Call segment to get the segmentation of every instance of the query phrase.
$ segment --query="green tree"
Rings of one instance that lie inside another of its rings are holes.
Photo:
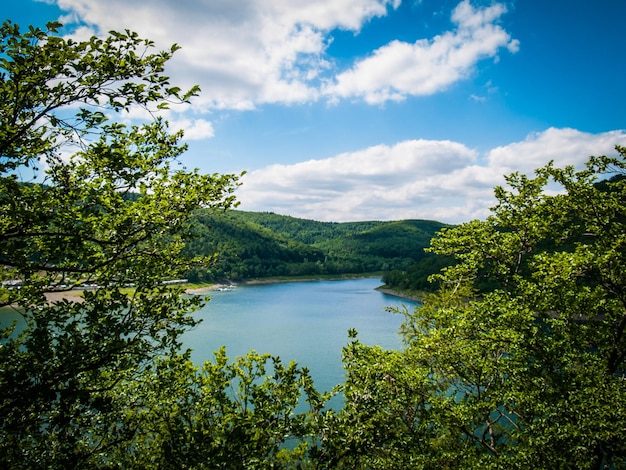
[[[626,179],[626,148],[617,147],[618,157],[591,157],[583,171],[549,165],[536,171],[533,179],[517,173],[507,177],[509,188],[496,187],[497,204],[486,221],[473,221],[443,231],[432,242],[432,250],[439,255],[454,256],[457,262],[435,277],[441,284],[440,291],[425,298],[424,306],[407,314],[402,331],[407,346],[401,353],[380,351],[354,342],[345,351],[348,379],[345,386],[346,407],[330,425],[320,453],[337,467],[392,468],[399,463],[416,468],[562,468],[581,469],[626,468]],[[555,194],[553,184],[560,184],[562,191]],[[618,175],[599,184],[598,179]],[[334,450],[351,449],[343,455]]]
[[[309,372],[293,363],[285,366],[278,358],[251,352],[230,362],[223,348],[216,352],[214,362],[207,361],[199,372],[184,355],[159,358],[151,371],[128,383],[124,393],[111,395],[110,400],[135,401],[143,405],[133,413],[119,415],[119,420],[138,429],[131,441],[125,445],[118,445],[97,462],[102,466],[113,461],[119,468],[155,469],[170,468],[225,469],[308,468],[312,465],[307,456],[309,445],[315,434],[316,419],[329,396],[316,393]]]
[[[1,304],[18,312],[22,319],[14,325],[2,324],[0,335],[0,466],[14,468],[69,468],[105,465],[115,449],[126,448],[141,431],[132,417],[146,406],[157,406],[125,391],[155,372],[154,357],[177,355],[180,333],[195,322],[189,314],[201,303],[197,298],[184,298],[179,290],[163,285],[163,281],[181,276],[192,260],[181,255],[190,214],[198,208],[225,209],[233,205],[238,176],[230,175],[205,175],[173,167],[185,147],[179,143],[182,133],[171,134],[161,118],[140,126],[128,126],[107,118],[137,105],[152,111],[172,103],[188,101],[199,90],[181,91],[163,74],[165,63],[177,49],[153,53],[153,44],[128,31],[80,42],[58,36],[59,24],[49,23],[46,30],[31,28],[24,32],[9,21],[0,27],[0,228]],[[87,284],[98,285],[79,301],[46,301],[45,292],[76,287]],[[135,286],[131,294],[121,289],[130,284]]]

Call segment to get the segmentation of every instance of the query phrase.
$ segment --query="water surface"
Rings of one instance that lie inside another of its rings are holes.
[[[213,352],[225,344],[229,358],[245,355],[250,350],[279,356],[285,364],[295,359],[299,365],[308,367],[319,390],[329,390],[335,385],[343,381],[344,373],[341,362],[342,349],[348,342],[348,329],[357,329],[361,343],[380,346],[390,349],[402,347],[398,331],[403,316],[385,312],[385,307],[405,305],[412,309],[417,303],[380,293],[374,289],[382,284],[380,279],[367,278],[354,280],[295,282],[237,287],[234,291],[210,293],[211,301],[194,315],[204,321],[199,326],[185,333],[182,339],[184,346],[193,349],[192,359],[198,364],[213,358]]]

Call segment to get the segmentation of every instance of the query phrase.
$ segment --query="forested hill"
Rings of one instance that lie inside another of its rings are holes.
[[[263,212],[228,211],[223,213],[200,212],[194,217],[193,226],[194,237],[187,245],[188,253],[195,255],[218,254],[217,264],[208,269],[195,269],[188,275],[191,281],[212,281],[222,279],[240,280],[263,277],[332,274],[355,274],[399,270],[405,270],[428,256],[424,251],[433,235],[447,225],[438,222],[422,220],[347,222],[343,223],[322,222]]]

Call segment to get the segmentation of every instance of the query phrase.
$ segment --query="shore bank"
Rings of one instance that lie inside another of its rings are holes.
[[[186,289],[186,293],[192,295],[202,295],[218,290],[234,288],[241,286],[266,285],[280,283],[306,282],[327,281],[333,280],[335,281],[355,279],[380,278],[380,275],[371,275],[367,276],[345,276],[323,277],[289,278],[275,278],[255,279],[233,282],[227,284],[221,283],[203,287]],[[421,302],[422,298],[418,293],[411,293],[399,291],[381,286],[374,289],[384,294],[416,302]]]
[[[44,293],[46,300],[50,303],[59,302],[65,300],[73,302],[83,302],[83,290],[77,290],[60,291],[56,291],[48,292]]]
[[[199,288],[189,288],[185,290],[185,294],[196,295],[206,294],[212,291],[218,291],[224,289],[235,288],[239,286],[267,285],[281,283],[305,282],[328,281],[335,281],[355,279],[380,278],[380,275],[356,275],[352,276],[348,275],[343,275],[339,276],[327,276],[311,277],[277,278],[270,278],[252,279],[226,283],[219,283],[208,286],[204,286]]]
[[[394,290],[382,286],[374,289],[384,294],[413,301],[417,302],[421,302],[421,297],[417,294],[412,294]]]
[[[336,276],[299,277],[289,278],[266,278],[246,280],[241,282],[240,285],[258,285],[279,283],[302,282],[331,281],[335,281],[357,279],[367,279],[380,278],[380,275],[340,275]]]
[[[261,285],[281,283],[302,282],[311,282],[327,280],[334,280],[338,281],[343,280],[373,278],[379,278],[379,275],[349,276],[316,277],[296,278],[273,278],[255,279],[225,283],[218,283],[210,285],[204,285],[200,287],[189,287],[185,289],[185,293],[189,295],[205,295],[213,291],[235,288],[239,286],[254,285]],[[68,290],[70,291],[49,292],[45,294],[48,301],[53,302],[64,300],[77,301],[82,301],[82,294],[83,290]],[[414,301],[421,301],[420,296],[398,291],[380,286],[376,290],[387,295]]]

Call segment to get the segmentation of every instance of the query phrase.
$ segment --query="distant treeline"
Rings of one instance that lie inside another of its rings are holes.
[[[322,222],[263,212],[228,211],[221,213],[200,212],[194,217],[192,230],[195,237],[186,244],[188,253],[195,256],[217,253],[217,261],[209,268],[195,268],[188,274],[191,282],[214,281],[223,279],[238,280],[264,277],[355,274],[383,272],[385,283],[393,287],[410,289],[423,288],[421,282],[443,262],[423,250],[430,245],[430,240],[446,225],[435,221],[419,220],[350,222],[344,223]]]
[[[450,256],[436,255],[429,253],[407,266],[395,266],[384,272],[382,280],[387,287],[400,291],[412,293],[436,290],[439,286],[437,281],[430,282],[429,279],[432,274],[438,273],[444,268],[457,263],[454,257]],[[474,282],[477,291],[483,293],[492,292],[497,289],[505,289],[506,286],[494,280],[493,266],[496,262],[488,258],[477,272],[477,276]],[[549,254],[565,247],[573,252],[577,244],[585,243],[585,239],[592,235],[588,233],[564,243],[561,239],[557,242],[553,241],[545,241],[537,246]],[[626,175],[616,174],[610,178],[593,183],[593,187],[603,192],[616,192],[615,187],[610,185],[626,180]],[[523,263],[518,267],[520,276],[530,276],[533,267]],[[439,224],[442,229],[444,224]]]

